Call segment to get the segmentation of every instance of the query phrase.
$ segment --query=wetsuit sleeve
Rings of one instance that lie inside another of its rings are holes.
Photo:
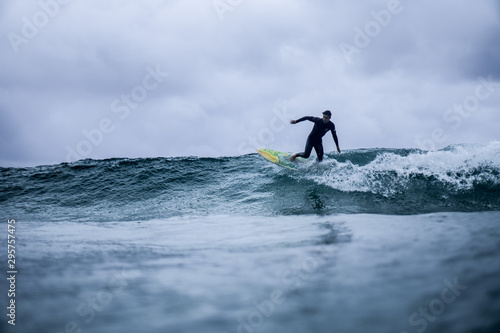
[[[331,129],[332,136],[334,141],[336,145],[338,150],[340,150],[338,140],[338,138],[336,134],[335,126],[332,122],[332,125],[330,129]]]
[[[301,118],[297,120],[296,119],[296,123],[297,123],[307,120],[315,122],[314,121],[314,117],[308,116],[306,116]]]

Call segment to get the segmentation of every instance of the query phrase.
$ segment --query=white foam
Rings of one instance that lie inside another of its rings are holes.
[[[442,150],[425,152],[418,151],[402,156],[394,152],[382,152],[371,162],[365,165],[357,165],[350,161],[344,162],[338,162],[334,160],[328,160],[317,172],[304,176],[307,178],[341,191],[350,192],[358,191],[363,192],[369,192],[389,196],[405,190],[410,182],[418,178],[438,181],[451,190],[456,191],[473,189],[475,185],[485,183],[500,184],[500,142],[496,141],[486,145],[467,145],[463,144],[450,146]]]

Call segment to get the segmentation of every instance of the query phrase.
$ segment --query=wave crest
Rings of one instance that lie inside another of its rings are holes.
[[[438,151],[400,150],[380,150],[369,163],[361,156],[362,152],[352,152],[350,158],[344,161],[332,159],[305,177],[323,185],[345,192],[366,192],[388,196],[393,196],[408,191],[440,189],[444,191],[451,191],[455,193],[474,190],[480,188],[499,191],[500,185],[500,142],[494,142],[487,145],[453,145]]]

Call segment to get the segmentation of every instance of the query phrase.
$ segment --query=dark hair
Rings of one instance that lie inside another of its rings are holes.
[[[326,115],[330,117],[330,119],[332,115],[330,111],[328,110],[327,110],[323,112],[323,115]]]

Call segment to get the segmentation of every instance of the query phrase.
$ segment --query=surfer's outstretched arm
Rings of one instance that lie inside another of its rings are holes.
[[[295,120],[291,120],[290,122],[291,124],[295,124],[306,120],[313,121],[312,119],[315,118],[310,116],[306,116],[304,117],[303,117],[299,119]]]

